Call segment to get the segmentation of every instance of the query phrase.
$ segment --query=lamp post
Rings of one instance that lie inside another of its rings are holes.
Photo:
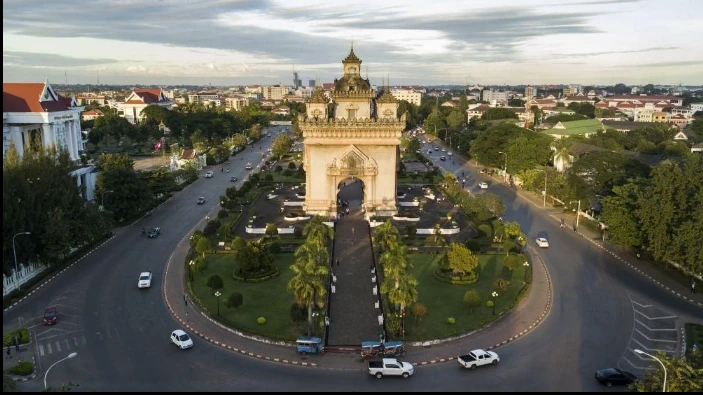
[[[320,315],[319,314],[318,312],[313,312],[312,315],[312,322],[313,320],[311,327],[311,336],[315,337],[315,330],[316,320],[315,318]]]
[[[523,265],[525,268],[524,279],[525,284],[526,282],[527,274],[529,266],[530,266],[529,262],[525,261],[523,264]]]
[[[31,232],[26,231],[24,232],[20,232],[14,235],[12,240],[13,246],[13,251],[15,267],[15,277],[16,279],[19,273],[16,253],[15,242],[15,238],[19,235],[31,235]]]
[[[495,300],[498,296],[498,293],[495,291],[491,293],[493,300],[493,310],[492,314],[495,315],[495,304],[496,304]]]
[[[48,389],[47,384],[47,378],[48,374],[53,367],[59,363],[68,359],[71,359],[77,356],[77,352],[73,352],[66,357],[56,362],[50,366],[47,370],[45,374],[44,381],[44,387],[46,391]]]
[[[546,203],[547,187],[547,174],[546,170],[542,169],[536,169],[543,172],[544,172],[545,176],[544,188],[543,193],[543,207],[546,207]]]
[[[193,272],[194,266],[195,264],[194,260],[191,260],[188,265],[189,269],[189,274],[190,282],[193,282],[194,277]]]
[[[217,315],[220,316],[220,308],[219,299],[222,294],[218,291],[216,291],[215,295],[217,299]]]
[[[579,201],[570,201],[570,204],[576,202],[578,203],[577,209],[576,220],[576,227],[578,227],[579,221],[579,216],[580,210],[581,200],[577,200]]]
[[[104,195],[108,193],[112,193],[115,191],[113,190],[107,190],[109,191],[105,191],[101,192],[101,208],[104,209]]]
[[[658,358],[639,349],[634,349],[634,352],[641,355],[646,355],[660,363],[664,371],[664,375],[663,386],[662,392],[666,392],[666,388],[667,372],[666,368],[662,361]]]

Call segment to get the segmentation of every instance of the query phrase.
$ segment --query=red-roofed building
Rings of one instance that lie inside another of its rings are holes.
[[[80,124],[81,113],[85,107],[79,106],[75,98],[67,98],[59,95],[48,82],[41,83],[3,83],[3,159],[12,145],[21,157],[26,147],[33,141],[37,141],[47,148],[54,146],[60,149],[66,150],[72,160],[76,162],[80,161],[84,145]],[[93,172],[93,166],[88,166],[72,171],[71,174],[76,178],[78,186],[85,186],[83,196],[86,200],[92,200],[97,173]]]
[[[290,108],[286,106],[280,106],[275,108],[270,112],[275,115],[290,115]]]
[[[140,112],[149,105],[156,105],[168,108],[174,103],[168,99],[160,88],[154,88],[152,89],[134,89],[130,95],[126,98],[125,102],[119,104],[119,110],[122,116],[130,122],[133,123],[137,123],[145,118]]]
[[[82,113],[82,119],[86,121],[93,120],[94,120],[99,117],[104,115],[101,110],[95,109],[94,110],[86,111]]]

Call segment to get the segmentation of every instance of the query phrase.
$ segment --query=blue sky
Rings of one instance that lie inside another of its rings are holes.
[[[341,61],[348,53],[353,39],[356,54],[363,60],[362,70],[376,83],[389,74],[392,84],[555,84],[559,83],[610,84],[621,82],[632,84],[703,84],[703,0],[498,0],[488,1],[466,0],[367,0],[322,2],[315,0],[67,0],[58,2],[3,0],[3,81],[10,82],[50,81],[76,83],[96,83],[98,73],[102,84],[211,84],[215,85],[291,83],[293,69],[306,81],[317,76],[326,82],[341,74]]]

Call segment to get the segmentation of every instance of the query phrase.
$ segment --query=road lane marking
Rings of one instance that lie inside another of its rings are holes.
[[[39,348],[40,356],[42,356],[42,358],[45,354],[44,348],[42,344],[39,344]]]
[[[637,310],[635,310],[635,312],[641,315],[650,320],[670,319],[676,319],[679,317],[677,316],[670,316],[654,317],[650,317],[643,313]]]
[[[76,337],[71,338],[73,339],[73,342],[75,347],[79,347],[79,343]]]
[[[639,320],[634,320],[638,323],[650,331],[676,331],[676,329],[675,328],[671,329],[656,329],[650,328]]]
[[[56,350],[57,352],[61,352],[62,351],[60,341],[57,341],[55,342],[56,346]]]
[[[51,343],[48,343],[46,344],[47,348],[47,352],[48,354],[52,354],[53,353]]]
[[[639,302],[632,301],[632,303],[644,308],[652,307],[654,305],[648,304],[646,305],[638,303]]]

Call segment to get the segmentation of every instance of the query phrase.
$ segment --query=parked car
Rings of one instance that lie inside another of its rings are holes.
[[[494,352],[490,351],[486,351],[481,349],[477,349],[470,352],[469,354],[458,357],[457,360],[460,366],[469,369],[475,369],[480,366],[489,365],[497,365],[500,360],[499,356]]]
[[[486,174],[488,173],[488,169],[486,168],[484,168],[480,170],[480,174]]]
[[[478,184],[479,188],[482,189],[488,189],[489,186],[487,182],[482,182]]]
[[[145,271],[140,274],[138,282],[138,288],[151,288],[152,272],[150,271]]]
[[[320,354],[324,353],[324,345],[322,339],[317,337],[299,337],[296,341],[296,351],[302,355],[313,354]]]
[[[182,350],[187,349],[193,347],[193,342],[189,335],[182,330],[178,329],[171,332],[171,342]]]
[[[155,238],[159,236],[160,234],[160,227],[153,227],[147,232],[147,236],[150,238]]]
[[[43,321],[44,325],[53,325],[57,323],[58,321],[58,315],[57,308],[55,307],[49,307],[51,308],[46,308],[44,312]]]
[[[542,248],[547,248],[549,247],[549,243],[547,239],[545,238],[537,238],[536,241],[537,245]]]
[[[206,201],[205,197],[202,197],[202,196],[197,199],[197,204],[200,205],[204,204]]]
[[[597,371],[595,375],[596,380],[605,385],[609,387],[616,385],[628,385],[638,380],[635,375],[617,368],[607,368]]]
[[[212,178],[214,174],[212,171],[208,171],[205,173],[205,177],[208,178]]]

